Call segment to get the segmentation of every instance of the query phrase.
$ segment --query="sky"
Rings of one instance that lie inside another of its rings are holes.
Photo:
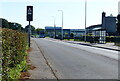
[[[0,0],[0,18],[4,18],[8,20],[10,22],[15,22],[20,23],[24,28],[27,24],[28,26],[28,21],[26,21],[26,6],[30,6],[29,5],[33,6],[33,21],[31,21],[31,25],[32,25],[36,28],[43,28],[46,26],[54,26],[54,19],[55,17],[55,22],[56,26],[61,27],[62,25],[62,12],[61,12],[57,10],[62,10],[63,12],[63,28],[66,29],[84,29],[85,27],[85,0]],[[119,0],[86,0],[87,2],[87,18],[86,25],[87,27],[92,25],[101,24],[101,18],[103,10],[105,13],[106,11],[106,16],[110,16],[110,14],[111,14],[116,17],[118,14],[118,4]]]

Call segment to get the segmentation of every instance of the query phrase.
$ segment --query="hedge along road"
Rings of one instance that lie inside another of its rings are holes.
[[[58,41],[59,42],[48,41],[50,40],[46,39],[33,38],[33,39],[37,44],[39,48],[43,51],[45,57],[46,57],[54,71],[57,77],[63,79],[118,79],[118,61],[98,54],[95,54],[90,51],[89,53],[86,46],[85,50],[77,48],[63,44]],[[97,50],[99,51],[99,49],[97,49],[96,50],[91,50],[96,52],[97,53]]]

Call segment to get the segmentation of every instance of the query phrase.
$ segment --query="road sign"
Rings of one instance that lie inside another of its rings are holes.
[[[27,6],[27,21],[33,21],[33,6]]]

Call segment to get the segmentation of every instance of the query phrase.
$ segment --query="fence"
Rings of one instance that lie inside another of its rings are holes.
[[[117,45],[120,45],[120,36],[108,36],[104,39],[107,39],[104,41],[109,42],[114,42],[116,46]],[[95,43],[99,43],[100,37],[95,36],[97,37],[90,36],[86,36],[86,42]],[[81,37],[68,38],[63,38],[66,39],[74,39],[76,41],[84,41],[84,36],[79,36]]]
[[[120,46],[120,36],[118,37],[116,37],[115,40],[115,45]]]

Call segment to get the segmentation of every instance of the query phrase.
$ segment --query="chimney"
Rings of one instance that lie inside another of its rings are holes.
[[[105,25],[105,21],[106,13],[104,12],[102,12],[102,27],[106,26]]]

